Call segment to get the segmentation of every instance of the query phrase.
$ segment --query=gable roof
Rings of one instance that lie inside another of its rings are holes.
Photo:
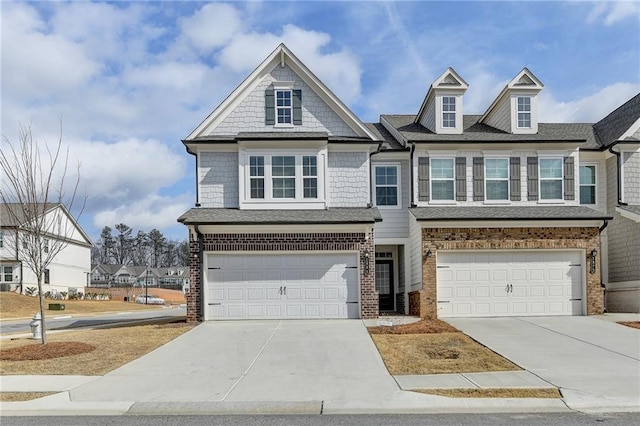
[[[594,130],[599,143],[605,148],[617,140],[625,138],[630,138],[632,134],[640,128],[640,92],[594,125]]]
[[[464,79],[450,66],[446,71],[439,76],[430,86],[418,112],[415,119],[416,123],[420,121],[430,98],[436,89],[456,89],[464,92],[468,87],[468,85]]]
[[[6,203],[0,204],[0,227],[16,228],[28,221],[24,211],[22,208],[13,208],[13,206],[19,206],[19,203]],[[47,214],[55,209],[61,209],[68,219],[79,232],[87,244],[92,245],[93,244],[90,238],[76,220],[69,212],[63,203],[46,203],[41,205],[43,206],[42,213]]]
[[[221,104],[198,126],[188,135],[185,141],[193,140],[202,135],[203,131],[211,126],[215,126],[224,120],[233,110],[276,66],[287,64],[333,111],[337,113],[352,130],[359,136],[377,140],[375,134],[371,132],[359,118],[298,59],[282,42]]]
[[[522,90],[540,91],[544,86],[542,82],[525,66],[510,82],[508,82],[482,116],[480,117],[479,122],[484,122],[491,114],[505,96],[507,96],[510,91],[515,89]]]

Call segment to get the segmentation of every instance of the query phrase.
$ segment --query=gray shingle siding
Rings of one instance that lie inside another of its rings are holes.
[[[199,153],[198,172],[199,201],[203,207],[213,207],[235,208],[239,207],[238,176],[238,152],[221,152],[215,153],[207,152]]]
[[[640,205],[640,152],[622,152],[622,156],[624,171],[623,170],[624,186],[624,202],[631,205]]]
[[[370,201],[368,184],[369,180],[369,154],[366,152],[330,152],[328,154],[328,175],[326,180],[327,190],[327,203],[328,207],[364,207],[368,205]]]

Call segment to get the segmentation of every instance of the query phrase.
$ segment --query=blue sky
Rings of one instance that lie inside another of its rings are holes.
[[[465,113],[483,113],[503,86],[526,65],[545,84],[539,108],[543,122],[595,122],[640,91],[640,2],[531,1],[417,2],[235,2],[223,3],[152,1],[98,3],[78,2],[1,2],[2,68],[1,120],[3,136],[16,141],[18,124],[30,124],[39,143],[56,140],[62,118],[64,143],[69,146],[71,160],[80,162],[82,185],[90,197],[80,222],[96,242],[101,227],[123,222],[136,229],[158,228],[174,239],[186,238],[186,231],[175,219],[194,204],[194,162],[180,142],[282,41],[364,121],[376,121],[381,113],[416,113],[430,83],[450,65],[470,84],[465,97]]]

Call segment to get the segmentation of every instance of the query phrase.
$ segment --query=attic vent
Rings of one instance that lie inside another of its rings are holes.
[[[460,86],[460,82],[456,79],[450,74],[442,81],[441,85],[451,85]]]
[[[516,83],[515,86],[534,86],[536,85],[534,81],[529,77],[527,75],[523,75]]]

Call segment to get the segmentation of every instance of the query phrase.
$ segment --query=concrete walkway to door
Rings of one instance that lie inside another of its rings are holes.
[[[640,411],[640,330],[609,322],[596,317],[514,317],[508,318],[483,318],[447,319],[447,321],[477,341],[546,381],[560,388],[565,402],[572,409],[594,411]]]

